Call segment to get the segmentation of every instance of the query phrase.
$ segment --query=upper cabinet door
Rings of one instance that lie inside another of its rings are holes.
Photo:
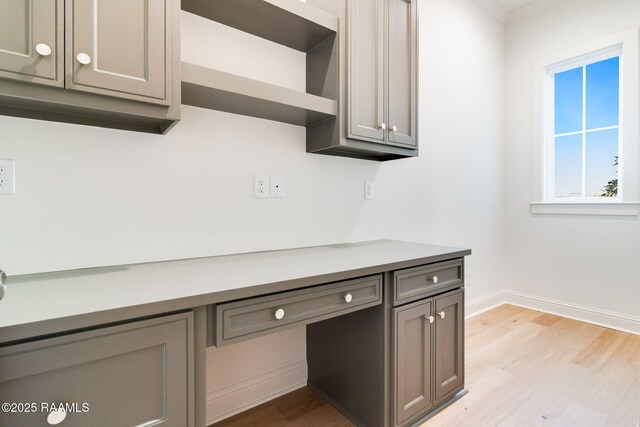
[[[464,350],[463,346],[464,334],[464,304],[463,291],[443,295],[435,299],[435,370],[435,401],[443,400],[462,389],[464,377]]]
[[[63,86],[63,38],[64,0],[0,0],[0,78],[5,78],[55,86]]]
[[[67,28],[66,88],[136,100],[164,104],[169,104],[169,95],[171,40],[170,0],[67,0]]]
[[[389,143],[394,145],[417,146],[416,134],[417,86],[417,6],[418,0],[389,0],[388,41],[388,89]]]
[[[347,54],[348,84],[347,103],[348,137],[367,141],[383,143],[385,138],[384,89],[384,0],[350,0],[348,4],[348,50]]]

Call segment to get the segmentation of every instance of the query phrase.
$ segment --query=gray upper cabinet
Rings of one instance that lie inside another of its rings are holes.
[[[426,412],[433,405],[432,390],[432,315],[432,302],[429,300],[393,310],[394,331],[395,337],[393,345],[393,350],[395,363],[394,382],[395,396],[394,400],[395,412],[395,425],[402,425],[410,419]]]
[[[417,28],[417,1],[405,0],[389,0],[388,5],[388,62],[388,142],[394,144],[416,146],[417,78],[416,72],[417,66],[416,32]]]
[[[181,94],[180,89],[180,0],[0,0],[0,114],[21,117],[164,134],[180,119]]]
[[[348,110],[348,138],[401,146],[415,147],[416,143],[417,35],[417,1],[403,0],[350,0],[348,8],[348,86],[347,90]]]
[[[63,22],[64,0],[0,0],[0,67],[0,77],[54,86],[63,86]]]
[[[67,23],[66,32],[67,44],[66,67],[67,73],[66,88],[150,102],[168,104],[170,91],[168,85],[170,74],[171,51],[169,41],[171,37],[171,15],[170,0],[67,0]]]
[[[339,62],[339,117],[315,123],[307,127],[307,152],[382,161],[418,156],[417,131],[417,104],[418,0],[306,0],[310,4],[338,14],[340,19]]]
[[[349,4],[349,26],[350,30],[348,38],[348,105],[348,137],[368,141],[384,143],[385,139],[384,82],[384,12],[385,0],[351,0]]]
[[[462,291],[458,291],[435,298],[435,346],[436,350],[435,355],[435,401],[444,400],[462,389],[464,380],[464,365],[463,361],[464,353],[464,326],[464,300]]]

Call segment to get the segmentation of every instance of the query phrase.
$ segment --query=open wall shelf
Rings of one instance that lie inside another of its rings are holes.
[[[182,103],[190,105],[309,127],[338,115],[339,74],[338,65],[339,48],[338,29],[338,18],[299,0],[182,0],[182,9],[201,16],[306,53],[306,93],[189,63],[182,62]]]
[[[182,0],[182,9],[220,23],[289,47],[304,52],[308,52],[323,41],[336,34],[338,27],[338,18],[298,0]]]
[[[216,70],[189,63],[182,62],[182,103],[189,105],[288,123],[303,126],[307,126],[335,116],[337,112],[337,102],[333,100]]]

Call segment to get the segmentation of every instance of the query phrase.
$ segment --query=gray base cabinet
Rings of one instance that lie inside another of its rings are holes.
[[[432,325],[429,319],[433,320],[432,311],[432,301],[423,302],[394,310],[393,320],[395,327],[394,353],[393,353],[395,377],[395,405],[396,417],[395,424],[400,425],[412,417],[425,412],[433,406],[432,389]]]
[[[180,52],[179,35],[180,11],[179,0],[44,0],[38,1],[16,0],[0,0],[0,114],[31,118],[157,133],[164,133],[180,119]]]
[[[463,292],[457,291],[434,299],[435,309],[434,365],[434,401],[439,402],[448,398],[462,389],[464,378],[464,368],[463,364],[464,350],[464,311]]]
[[[463,345],[464,327],[463,290],[458,290],[393,309],[392,321],[393,375],[393,414],[393,426],[403,426],[418,422],[441,404],[447,402],[457,393],[463,390],[464,382],[464,349]]]
[[[10,403],[9,410],[0,412],[0,426],[45,426],[53,405],[66,405],[66,417],[61,426],[96,426],[101,425],[124,426],[158,425],[169,426],[193,426],[193,358],[193,313],[185,313],[160,318],[63,336],[0,349],[0,401]]]

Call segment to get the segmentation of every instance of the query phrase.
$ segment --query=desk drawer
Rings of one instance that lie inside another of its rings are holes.
[[[394,306],[417,300],[432,295],[437,292],[462,285],[463,281],[463,262],[461,258],[457,260],[449,261],[402,270],[394,272]]]
[[[381,304],[381,289],[382,277],[377,275],[368,277],[292,291],[216,305],[214,309],[216,322],[215,333],[215,345],[220,346],[266,334],[297,325],[306,324],[326,319]]]

